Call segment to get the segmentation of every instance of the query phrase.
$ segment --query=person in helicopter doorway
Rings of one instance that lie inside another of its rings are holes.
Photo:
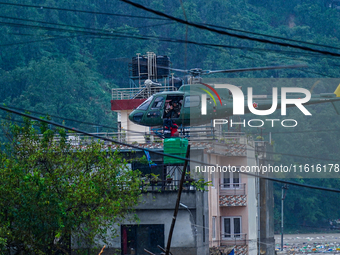
[[[163,132],[164,138],[168,138],[178,135],[178,131],[177,133],[178,128],[177,123],[176,125],[170,117],[171,116],[168,116],[164,118],[163,125]]]
[[[173,107],[172,112],[172,116],[170,117],[175,118],[179,118],[180,116],[180,106],[178,102],[176,101],[175,100],[172,104]]]
[[[165,111],[164,116],[164,120],[168,118],[171,118],[173,114],[174,109],[173,111],[173,106],[170,102],[169,106]]]

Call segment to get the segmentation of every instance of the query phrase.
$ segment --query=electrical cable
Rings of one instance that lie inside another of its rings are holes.
[[[212,165],[198,160],[194,160],[189,158],[185,158],[173,155],[160,152],[152,149],[140,147],[135,145],[121,142],[108,138],[93,134],[77,129],[63,125],[57,123],[26,114],[0,106],[0,109],[11,113],[42,122],[49,124],[75,132],[96,138],[106,141],[140,150],[146,151],[160,155],[182,160],[191,161],[189,162],[199,163],[203,165],[211,166]],[[242,172],[242,174],[254,177],[256,177],[276,182],[282,183],[308,188],[326,191],[331,192],[340,193],[340,189],[329,188],[312,185],[305,184],[289,181],[258,175],[259,174],[254,174]]]
[[[22,44],[29,43],[40,42],[43,40],[37,40],[35,41],[25,42],[15,43],[0,45],[1,46],[12,46],[16,44]],[[21,20],[25,20],[26,19],[12,18],[14,17],[1,16],[4,18],[17,19]],[[45,40],[49,40],[62,39],[64,38],[60,37],[59,38],[55,38],[43,39]],[[183,43],[191,43],[187,41],[183,41],[185,42],[179,40],[176,42]],[[259,50],[261,49],[253,48],[248,48],[251,50]],[[38,21],[28,20],[26,21],[33,22],[40,22]],[[58,25],[59,24],[46,22],[46,23]],[[209,47],[209,46],[201,44],[200,46]],[[95,29],[91,29],[97,31],[101,31],[103,30]],[[63,26],[67,26],[69,25],[60,24],[59,25]],[[72,26],[74,27],[81,28],[83,27],[78,26]],[[164,40],[168,40],[170,38],[163,38]],[[223,45],[219,45],[220,46],[228,47],[229,46]],[[286,52],[280,51],[279,53],[288,53]],[[324,46],[326,47],[328,45],[318,45],[320,46]],[[274,51],[272,50],[265,50],[266,52],[270,51]],[[141,38],[135,38],[134,36],[134,39],[143,39]],[[218,45],[216,45],[212,46],[214,47],[218,47]],[[298,53],[299,52],[294,52],[294,54]],[[70,31],[74,32],[76,31],[72,30]],[[235,47],[240,49],[241,47]],[[88,29],[89,28],[82,28],[84,29]],[[210,24],[208,24],[211,26],[214,26]],[[164,24],[159,24],[162,25],[166,25]],[[158,26],[156,25],[151,25],[154,26]],[[87,32],[85,31],[80,31],[83,32]],[[226,29],[229,29],[227,28],[223,27]],[[244,31],[242,32],[246,32],[248,31]],[[101,39],[105,39],[107,38],[103,38]],[[322,75],[324,74],[320,74],[318,75]],[[245,49],[243,46],[242,48]],[[45,29],[47,29],[46,26]],[[301,42],[303,41],[298,41]]]
[[[0,22],[0,24],[4,24],[10,26],[20,27],[21,26],[38,29],[43,29],[48,30],[70,32],[74,33],[76,32],[88,35],[93,35],[97,37],[100,36],[107,36],[110,38],[100,38],[103,39],[112,39],[112,37],[119,38],[125,38],[143,40],[152,40],[156,39],[162,41],[176,43],[187,43],[197,45],[204,47],[219,47],[231,49],[235,49],[252,51],[256,52],[256,51],[268,53],[266,52],[274,52],[282,54],[296,54],[310,56],[318,56],[314,53],[310,53],[293,51],[286,51],[280,50],[259,48],[249,47],[242,47],[223,45],[219,44],[205,43],[200,43],[192,41],[160,37],[135,34],[124,34],[118,33],[114,31],[101,30],[97,29],[98,32],[90,31],[85,31],[81,30],[81,31],[58,28],[52,27],[36,26],[25,24],[14,23],[4,22]],[[0,45],[1,46],[12,46],[18,44],[40,42],[41,40],[37,41],[32,41],[15,43],[7,44]],[[88,29],[87,27],[82,29]]]
[[[75,9],[71,9],[63,8],[34,5],[23,4],[13,3],[0,2],[0,4],[5,5],[9,5],[13,6],[24,7],[37,8],[41,10],[46,9],[52,10],[67,11],[85,13],[92,14],[96,14],[112,16],[124,17],[133,18],[151,19],[160,20],[166,20],[170,18],[145,17],[143,16],[129,15],[119,14],[100,12],[88,11]],[[229,27],[221,26],[213,24],[205,23],[196,23],[202,26],[205,26],[219,28],[243,33],[255,35],[271,38],[300,43],[316,46],[324,47],[329,48],[336,49],[340,50],[340,48],[328,45],[321,44],[291,39],[282,37],[265,34],[248,31]]]
[[[119,0],[135,7],[157,15],[163,17],[176,21],[176,22],[191,26],[202,30],[206,30],[212,32],[223,35],[226,35],[240,39],[244,39],[263,43],[277,45],[285,47],[289,47],[298,49],[308,51],[314,52],[326,55],[336,56],[339,57],[340,55],[339,53],[331,52],[323,50],[320,50],[312,48],[288,43],[284,43],[276,41],[272,41],[265,39],[261,39],[253,37],[243,35],[235,34],[228,32],[212,28],[207,27],[209,26],[202,25],[184,20],[164,13],[147,7],[143,5],[127,0]]]
[[[1,2],[0,3],[2,5],[6,5],[22,7],[27,7],[34,8],[42,10],[46,9],[47,10],[53,10],[68,11],[75,12],[92,14],[99,15],[115,16],[119,17],[134,18],[148,19],[157,20],[167,20],[167,19],[156,17],[149,17],[133,15],[118,14],[103,12],[90,11],[73,9],[61,8],[55,7],[51,7],[39,5],[32,5],[15,3]]]
[[[5,106],[12,109],[20,110],[21,111],[34,113],[57,118],[64,120],[66,120],[79,123],[81,124],[85,124],[95,126],[99,126],[104,128],[113,129],[118,131],[118,128],[116,127],[104,125],[99,124],[90,122],[76,120],[74,119],[68,118],[61,116],[53,115],[45,113],[27,109],[20,108],[12,106]],[[263,135],[271,133],[272,134],[287,134],[308,133],[330,132],[340,132],[340,129],[320,129],[316,130],[301,130],[290,132],[292,131],[286,132],[282,131],[272,132],[262,132]],[[278,154],[292,156],[311,158],[312,156],[297,155],[293,154],[289,154],[273,153],[274,154]],[[124,131],[138,134],[145,135],[145,132],[136,131],[127,129],[124,129]],[[259,132],[246,132],[244,133],[251,134],[259,134]],[[319,158],[317,159],[326,160],[333,160],[331,159]],[[127,121],[123,123],[126,125]],[[119,124],[116,122],[112,124]]]
[[[51,25],[66,27],[81,29],[83,29],[93,31],[103,32],[120,31],[128,30],[133,29],[138,29],[151,27],[155,26],[164,25],[174,24],[174,21],[164,23],[149,25],[138,27],[121,28],[117,28],[113,30],[104,29],[100,29],[88,27],[77,26],[73,25],[69,25],[58,23],[42,21],[29,19],[17,18],[18,17],[2,16],[0,14],[0,18],[7,19],[17,20],[21,21],[39,23]]]
[[[110,129],[114,129],[118,131],[118,128],[110,127],[112,126],[99,125],[94,123],[75,120],[74,119],[66,118],[54,115],[50,115],[48,114],[35,111],[9,106],[6,106],[9,108],[18,110],[31,112],[34,113],[57,118],[65,120],[72,121],[83,124],[91,125],[95,125],[106,128]],[[262,151],[254,149],[248,149],[249,151],[253,151],[257,152],[270,154],[275,155],[280,155],[296,157],[303,158],[311,158],[319,160],[330,161],[338,162],[338,160],[336,159],[326,158],[316,157],[312,155],[310,156],[294,154],[285,153],[273,152]],[[332,130],[312,130],[308,131],[299,131],[304,133],[311,132],[329,132]],[[134,131],[132,130],[124,129],[124,131],[132,133],[140,134],[141,135],[145,135],[145,132]],[[285,134],[289,133],[294,134],[293,132],[278,132],[280,135],[280,133]],[[273,161],[275,162],[277,160],[267,160],[269,161]],[[275,131],[270,133],[275,134]],[[336,132],[340,131],[335,129]],[[261,133],[264,134],[266,133]]]
[[[216,25],[205,23],[197,23],[197,24],[214,27],[238,32],[255,35],[262,36],[264,37],[277,39],[294,42],[299,43],[316,46],[330,48],[340,50],[340,47],[338,47],[322,44],[315,43],[297,40],[292,39],[283,37],[276,36],[265,34],[247,31],[245,30],[235,29],[233,28]]]

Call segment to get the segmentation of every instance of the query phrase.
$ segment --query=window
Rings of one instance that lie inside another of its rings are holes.
[[[162,107],[164,100],[164,98],[162,97],[157,97],[153,103],[151,107],[151,109],[158,109]]]
[[[216,216],[212,217],[212,239],[216,239],[216,217],[214,217]]]
[[[223,173],[222,186],[224,188],[239,188],[240,186],[240,173],[238,172],[225,172]]]
[[[160,116],[160,112],[158,111],[150,111],[149,113],[148,111],[147,117],[150,118],[158,118]]]
[[[157,245],[164,247],[164,224],[142,224],[138,225],[121,225],[121,245],[122,255],[133,255],[145,254],[144,249],[146,249],[154,253],[158,253],[159,251]]]
[[[143,112],[138,112],[140,113],[135,113],[133,116],[133,121],[136,122],[141,122],[144,114]]]
[[[214,189],[215,187],[215,176],[213,172],[211,174],[211,184]]]
[[[138,105],[137,109],[142,110],[147,110],[153,98],[153,96],[150,97],[144,102],[139,106]]]
[[[203,244],[205,241],[205,216],[203,213]]]
[[[232,239],[241,238],[241,217],[223,217],[222,220],[222,238],[225,239]]]
[[[195,107],[199,106],[200,102],[200,98],[197,94],[197,96],[186,96],[185,99],[184,107]]]

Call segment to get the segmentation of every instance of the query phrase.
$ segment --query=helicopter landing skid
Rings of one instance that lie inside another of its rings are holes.
[[[160,138],[163,139],[174,137],[190,138],[190,131],[187,130],[182,127],[179,127],[179,130],[178,135],[172,136],[169,134],[164,134],[164,132],[162,128],[152,129],[152,132]]]

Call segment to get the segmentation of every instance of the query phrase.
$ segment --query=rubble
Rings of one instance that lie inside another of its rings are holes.
[[[275,249],[276,247],[277,254],[289,254],[294,255],[302,254],[309,255],[321,253],[336,254],[340,254],[340,233],[332,233],[330,234],[314,234],[288,235],[284,235],[283,249],[282,253],[280,253],[281,247],[281,240],[279,235],[274,237],[276,242]]]

